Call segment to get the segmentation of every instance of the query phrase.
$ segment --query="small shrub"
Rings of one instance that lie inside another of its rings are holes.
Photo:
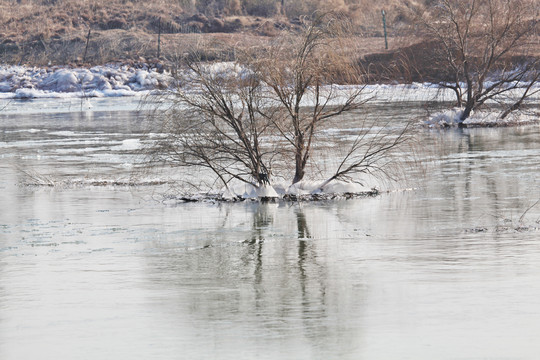
[[[110,29],[126,29],[127,27],[127,23],[125,19],[123,18],[112,18],[114,19],[109,19],[106,23],[102,24],[101,23],[101,28],[105,30]]]
[[[244,0],[244,8],[247,14],[253,16],[270,17],[274,16],[278,13],[279,7],[278,3],[274,0]]]

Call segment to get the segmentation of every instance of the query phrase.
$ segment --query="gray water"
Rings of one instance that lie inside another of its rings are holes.
[[[146,129],[134,111],[3,115],[0,123],[0,359],[537,359],[540,353],[540,230],[540,205],[525,211],[539,199],[540,127],[432,131],[418,129],[417,165],[408,168],[406,191],[396,191],[373,198],[319,202],[263,204],[251,202],[231,204],[205,203],[166,205],[153,199],[167,189],[162,185],[145,185],[140,172],[136,178],[143,186],[88,186],[92,179],[132,181]],[[414,116],[413,108],[383,110],[387,118]],[[50,180],[56,186],[28,186],[24,184]]]

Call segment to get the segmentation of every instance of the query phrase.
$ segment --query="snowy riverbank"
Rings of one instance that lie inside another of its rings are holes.
[[[9,99],[60,98],[71,97],[105,97],[134,96],[143,92],[158,89],[168,89],[172,84],[174,79],[169,73],[159,71],[155,68],[145,65],[138,66],[116,65],[112,64],[87,68],[70,68],[62,67],[40,68],[21,66],[0,66],[0,98]]]
[[[56,112],[97,110],[101,109],[98,99],[125,98],[130,97],[135,99],[153,92],[171,89],[176,85],[176,79],[162,67],[143,63],[135,65],[110,64],[88,68],[55,67],[43,68],[22,66],[0,65],[0,108],[4,113],[17,112],[47,112],[48,109],[36,104],[30,107],[26,104],[22,107],[11,100],[31,100],[35,103],[45,99],[59,99],[52,110]],[[412,83],[410,84],[378,84],[362,85],[365,97],[372,104],[392,104],[408,102],[453,102],[456,98],[452,91],[431,83]],[[526,114],[519,113],[513,114],[503,121],[492,111],[476,113],[464,122],[464,126],[509,126],[539,122],[537,112]],[[432,113],[424,123],[427,127],[458,127],[461,109],[451,109]],[[224,62],[208,65],[208,71],[220,75],[245,77],[245,71],[233,63]],[[128,108],[136,108],[139,101],[130,99]],[[358,85],[336,87],[345,92],[350,88],[357,89]],[[538,99],[540,95],[536,94],[534,98]],[[127,105],[122,101],[124,109]],[[339,95],[335,99],[339,102]],[[309,105],[309,99],[305,105]]]

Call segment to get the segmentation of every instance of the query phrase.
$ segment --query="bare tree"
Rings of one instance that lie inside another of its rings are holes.
[[[178,80],[180,85],[168,100],[172,104],[165,113],[164,130],[168,137],[160,142],[160,153],[171,163],[188,167],[200,167],[210,169],[226,186],[232,178],[257,187],[267,181],[274,152],[271,144],[265,146],[263,137],[269,133],[270,122],[259,115],[259,108],[266,106],[261,91],[261,85],[255,74],[235,64],[204,64],[195,56],[189,56],[184,63],[186,69]]]
[[[368,99],[362,95],[363,71],[358,64],[352,61],[347,50],[347,23],[331,14],[321,14],[314,17],[313,21],[307,22],[300,36],[288,34],[280,38],[269,50],[270,55],[257,62],[257,71],[263,80],[271,89],[269,96],[282,108],[281,115],[272,119],[281,134],[291,145],[294,153],[295,170],[293,184],[302,180],[312,151],[314,138],[325,123],[340,115],[360,108]],[[339,84],[354,84],[355,86],[345,89]]]
[[[538,59],[527,55],[527,46],[531,36],[536,32],[538,15],[533,3],[529,0],[438,0],[424,12],[417,11],[418,19],[427,36],[440,45],[437,61],[442,73],[452,79],[441,84],[455,93],[458,106],[463,108],[460,122],[468,118],[474,110],[489,102],[504,102],[507,108],[503,113],[504,118],[510,112],[519,108],[524,101],[533,94],[532,87],[538,80]],[[508,105],[507,99],[510,95],[514,101]]]

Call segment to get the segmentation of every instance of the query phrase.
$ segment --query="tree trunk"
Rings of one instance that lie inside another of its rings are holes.
[[[293,184],[294,184],[302,180],[305,174],[303,163],[302,159],[303,159],[302,153],[298,151],[295,155],[295,160],[296,164],[295,171],[295,175],[293,179]]]
[[[459,121],[460,127],[464,120],[465,120],[469,117],[474,106],[475,102],[473,91],[473,80],[470,74],[469,69],[469,64],[467,59],[465,56],[464,49],[461,49],[462,53],[463,66],[464,74],[467,86],[467,90],[466,103],[464,111]]]
[[[467,101],[466,107],[465,108],[460,118],[460,119],[459,123],[461,127],[461,124],[470,116],[474,106],[474,103],[471,101]]]
[[[293,184],[294,184],[302,180],[305,174],[304,170],[305,166],[304,159],[304,139],[302,133],[298,133],[296,136],[295,160],[295,174],[293,180]]]
[[[458,107],[462,107],[462,101],[461,94],[458,87],[457,86],[454,88],[451,89],[455,92],[456,98],[456,106]]]
[[[502,113],[501,118],[502,119],[504,119],[512,112],[519,109],[521,107],[522,101],[524,99],[520,99],[520,100],[508,108]]]
[[[469,68],[468,63],[465,59],[464,64],[464,74],[466,79],[467,87],[467,95],[465,108],[459,122],[460,127],[464,120],[465,120],[469,117],[473,109],[476,104],[475,97],[473,91],[473,81],[469,73]]]

